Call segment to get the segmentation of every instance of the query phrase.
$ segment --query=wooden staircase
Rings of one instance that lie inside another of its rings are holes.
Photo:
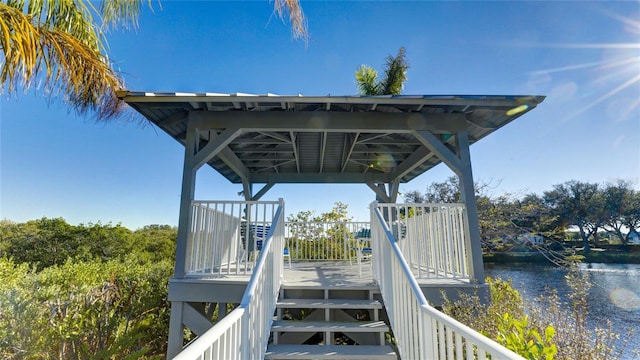
[[[283,285],[277,305],[277,318],[272,327],[272,339],[264,359],[364,359],[368,360],[389,359],[398,359],[395,351],[386,342],[386,334],[389,330],[384,309],[381,302],[375,298],[380,296],[377,287],[347,288],[330,287],[326,288],[310,287],[289,287]]]

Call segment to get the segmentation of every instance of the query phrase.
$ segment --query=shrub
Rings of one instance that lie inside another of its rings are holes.
[[[606,327],[592,330],[587,326],[588,305],[586,299],[591,285],[586,275],[579,272],[575,267],[565,277],[570,290],[568,303],[562,302],[555,291],[549,290],[547,294],[536,299],[531,303],[525,302],[520,294],[512,287],[511,283],[500,279],[487,279],[491,295],[491,304],[484,305],[477,296],[461,294],[460,300],[452,302],[445,298],[443,312],[498,342],[528,359],[591,360],[620,359],[626,340],[620,346],[616,346],[619,335],[611,331],[611,324],[607,323]]]
[[[171,273],[172,265],[169,261],[141,264],[131,260],[125,260],[75,262],[70,260],[62,265],[49,267],[38,273],[24,265],[15,265],[12,260],[0,260],[0,275],[10,281],[0,284],[0,357],[10,359],[52,358],[79,359],[97,358],[102,359],[128,359],[144,357],[160,357],[165,352],[169,318],[167,299],[167,283]]]

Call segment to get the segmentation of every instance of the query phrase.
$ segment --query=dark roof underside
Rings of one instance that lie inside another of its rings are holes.
[[[257,95],[239,94],[122,92],[121,96],[128,104],[184,146],[190,113],[211,120],[207,130],[219,135],[228,128],[238,126],[243,130],[229,143],[224,151],[210,160],[208,164],[233,183],[241,183],[243,178],[238,172],[238,161],[252,183],[357,183],[369,181],[386,182],[393,180],[408,182],[441,162],[415,135],[415,131],[426,130],[433,134],[445,145],[453,149],[456,131],[467,129],[472,144],[537,106],[545,97],[539,96],[385,96],[368,97],[352,96],[334,97]],[[212,135],[206,131],[201,133],[203,143],[209,141]]]

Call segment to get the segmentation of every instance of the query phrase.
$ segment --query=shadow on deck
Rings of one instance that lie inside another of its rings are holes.
[[[372,275],[372,268],[369,262],[364,263],[360,266],[346,262],[319,262],[293,262],[290,270],[287,263],[284,270],[283,288],[296,289],[337,289],[368,290],[377,289],[377,285]],[[179,279],[171,279],[169,283],[169,301],[206,302],[239,303],[250,278],[250,275],[239,275],[211,274],[206,277]],[[442,305],[442,293],[444,292],[449,299],[453,300],[457,299],[460,293],[476,294],[482,298],[488,299],[488,286],[483,284],[474,284],[465,279],[419,278],[417,281],[430,304],[437,307]]]

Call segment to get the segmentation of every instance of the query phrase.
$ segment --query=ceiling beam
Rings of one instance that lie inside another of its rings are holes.
[[[266,157],[264,156],[245,156],[241,157],[242,161],[247,163],[256,162],[262,162],[266,160],[271,161],[295,161],[295,158],[292,156],[285,156],[279,155],[277,156]]]
[[[295,160],[291,159],[293,160],[285,160],[277,162],[268,163],[262,162],[256,164],[252,164],[247,167],[253,168],[258,170],[255,171],[258,172],[264,171],[271,168],[275,168],[294,162]]]
[[[395,153],[412,153],[415,151],[414,147],[393,148],[385,146],[369,146],[361,144],[357,144],[352,151],[354,154],[365,153],[390,153],[388,154]]]
[[[421,145],[421,143],[414,139],[397,139],[380,139],[362,140],[358,141],[359,144],[376,145],[396,145],[400,146],[407,145]]]
[[[357,142],[358,137],[360,136],[360,132],[356,132],[351,140],[351,145],[350,143],[349,149],[346,154],[343,158],[343,163],[341,168],[341,172],[342,174],[345,170],[350,158],[351,158],[353,151],[354,148]],[[348,139],[351,134],[346,134],[345,137],[345,143],[347,138]]]
[[[282,135],[279,134],[274,132],[258,132],[261,134],[272,138],[280,141],[280,143],[284,142],[285,143],[291,143],[291,140]]]
[[[382,137],[392,135],[387,133],[383,133],[381,134],[370,134],[361,136],[358,140],[358,143],[368,143],[372,141]]]
[[[251,201],[257,201],[269,190],[276,184],[272,182],[273,183],[268,183],[254,195],[252,196]]]
[[[228,128],[216,136],[215,133],[211,133],[211,138],[208,143],[195,154],[192,160],[191,166],[195,169],[199,169],[203,165],[215,156],[222,150],[228,146],[228,144],[232,142],[234,138],[242,134],[242,130],[237,128]]]
[[[186,120],[188,115],[188,112],[184,111],[180,111],[158,122],[157,125],[161,128],[165,128]]]
[[[284,143],[289,144],[290,142],[289,140],[285,141],[278,140],[274,139],[265,139],[245,138],[238,138],[234,140],[234,144],[241,144],[245,145],[246,144],[253,145],[257,144],[262,145],[279,145]]]
[[[424,146],[430,150],[454,172],[459,176],[463,165],[461,161],[455,153],[444,144],[435,136],[431,133],[427,131],[416,131],[415,136],[418,140],[422,142]]]
[[[311,112],[307,111],[293,112],[223,112],[191,111],[189,120],[194,122],[194,126],[200,129],[215,128],[240,128],[250,131],[279,131],[325,132],[383,132],[408,133],[425,130],[435,133],[455,133],[466,128],[466,115],[458,113],[372,113],[350,112]]]
[[[228,148],[223,148],[216,156],[221,160],[235,173],[244,181],[249,181],[249,171],[242,161]]]
[[[321,134],[320,132],[320,144],[319,165],[319,173],[322,173],[323,169],[324,161],[326,150],[327,133],[326,132],[322,132]]]
[[[426,161],[434,156],[434,153],[424,146],[420,146],[416,151],[409,156],[396,167],[391,173],[391,177],[395,179],[400,179],[423,164]]]
[[[297,172],[300,173],[300,159],[298,150],[298,146],[296,134],[295,132],[291,131],[290,133],[292,148],[293,146],[293,154],[295,159]]]
[[[251,181],[257,183],[267,183],[271,182],[278,183],[349,183],[365,183],[369,182],[378,183],[385,183],[390,181],[389,175],[385,173],[375,172],[369,172],[361,174],[347,173],[281,173],[274,174],[272,173],[251,173]]]
[[[372,181],[368,182],[367,183],[367,184],[376,194],[384,203],[391,203],[390,198],[386,192],[384,186],[380,186]]]

